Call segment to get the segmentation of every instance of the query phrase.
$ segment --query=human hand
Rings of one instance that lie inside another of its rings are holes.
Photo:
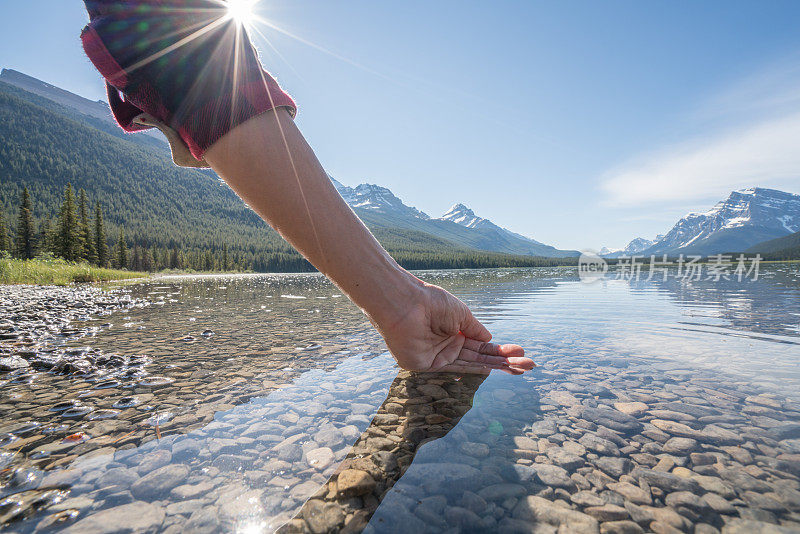
[[[392,319],[373,320],[386,342],[389,349],[402,368],[414,371],[438,371],[487,374],[491,369],[499,369],[510,374],[518,375],[536,366],[531,359],[524,357],[524,350],[520,346],[511,344],[499,345],[490,342],[492,335],[473,315],[464,303],[440,287],[420,282],[416,290],[408,294],[406,303]]]

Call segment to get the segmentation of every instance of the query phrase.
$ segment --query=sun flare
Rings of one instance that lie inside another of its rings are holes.
[[[239,24],[246,26],[250,26],[254,22],[256,17],[255,10],[255,6],[258,0],[226,0],[227,16]]]

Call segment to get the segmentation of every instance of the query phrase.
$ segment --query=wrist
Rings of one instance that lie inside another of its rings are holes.
[[[401,267],[392,260],[388,265],[372,271],[369,276],[370,280],[365,285],[363,295],[353,299],[380,330],[389,329],[408,315],[410,311],[420,304],[424,296],[425,283]]]

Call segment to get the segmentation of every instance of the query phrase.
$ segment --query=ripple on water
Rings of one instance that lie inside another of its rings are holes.
[[[115,418],[119,415],[120,411],[111,409],[102,409],[94,411],[86,418],[91,421]]]
[[[172,378],[161,376],[149,376],[139,381],[140,386],[155,388],[156,387],[160,387],[168,385],[174,382],[174,379]]]
[[[124,409],[134,407],[140,404],[141,401],[135,396],[128,397],[124,397],[115,402],[112,406],[113,408]]]

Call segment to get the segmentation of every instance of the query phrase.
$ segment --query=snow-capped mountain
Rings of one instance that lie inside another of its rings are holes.
[[[426,220],[431,219],[428,215],[412,207],[406,205],[388,189],[377,185],[363,183],[353,188],[344,185],[330,177],[334,185],[340,194],[351,207],[381,213],[406,216]]]
[[[462,204],[457,204],[440,218],[432,218],[425,213],[413,207],[406,205],[387,188],[370,184],[361,184],[355,187],[345,186],[331,177],[331,181],[345,200],[371,228],[395,229],[399,228],[421,232],[449,241],[458,246],[486,251],[514,254],[553,257],[578,256],[578,251],[563,251],[500,227],[489,220],[478,217],[468,208]]]
[[[631,256],[639,254],[651,247],[660,240],[663,239],[664,235],[659,235],[653,240],[640,237],[635,238],[625,247],[621,249],[611,249],[604,247],[600,250],[599,255],[604,257],[615,258],[622,256]]]
[[[439,220],[448,221],[455,223],[468,228],[474,228],[494,230],[504,233],[514,238],[527,240],[537,245],[543,244],[528,237],[511,231],[497,225],[488,219],[479,217],[469,208],[463,204],[459,203],[449,209]]]
[[[646,254],[680,253],[709,254],[743,251],[761,242],[790,234],[800,230],[800,195],[764,188],[749,188],[735,191],[709,211],[702,213],[690,213],[678,221],[671,230],[644,252]]]
[[[450,221],[468,228],[473,228],[477,227],[482,223],[488,222],[491,224],[488,220],[476,216],[474,212],[463,204],[459,203],[449,209],[440,219]]]

